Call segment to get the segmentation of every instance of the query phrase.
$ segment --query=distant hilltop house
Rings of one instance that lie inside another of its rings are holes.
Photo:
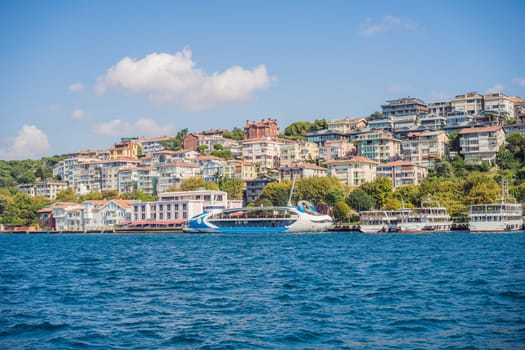
[[[279,133],[279,129],[278,124],[276,119],[269,118],[265,120],[264,119],[259,122],[253,121],[246,121],[244,128],[244,139],[247,140],[267,138],[273,138],[278,137]]]

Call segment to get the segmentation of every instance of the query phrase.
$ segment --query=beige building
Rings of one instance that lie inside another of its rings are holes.
[[[345,133],[349,133],[358,130],[364,129],[367,125],[366,119],[362,118],[357,118],[351,119],[347,117],[337,120],[329,121],[327,122],[328,126],[328,130],[333,131],[337,131]]]
[[[470,92],[461,95],[457,95],[450,103],[452,108],[452,112],[456,114],[476,115],[480,113],[484,110],[484,97],[476,92]]]
[[[280,181],[287,180],[292,180],[300,178],[317,177],[326,177],[328,172],[326,168],[318,166],[314,164],[310,163],[298,163],[279,168],[279,175]]]
[[[338,140],[329,140],[319,147],[319,160],[324,161],[340,159],[347,159],[356,154],[356,149],[354,144],[345,139],[340,139]]]
[[[352,186],[359,186],[364,183],[374,181],[376,177],[376,168],[378,163],[373,160],[358,156],[356,156],[351,159],[343,160],[333,160],[326,162],[326,164],[328,171],[328,176],[335,177],[342,183]]]
[[[393,189],[404,185],[419,185],[423,179],[427,178],[428,172],[428,168],[423,166],[404,161],[399,160],[397,161],[381,164],[377,166],[377,177],[382,177],[389,178],[392,182]]]
[[[252,164],[246,161],[242,160],[230,160],[224,162],[224,178],[231,178],[240,179],[244,181],[254,179],[257,177],[257,171],[256,167]]]
[[[405,160],[411,163],[427,167],[432,167],[434,163],[435,159],[442,159],[446,154],[449,137],[445,131],[424,131],[422,132],[414,132],[408,133],[406,137],[401,144],[402,155]]]
[[[137,159],[139,154],[139,150],[141,150],[141,144],[136,140],[132,140],[128,141],[115,144],[113,148],[109,150],[109,157],[111,160],[118,159]]]
[[[301,162],[313,161],[317,159],[319,155],[319,148],[316,143],[303,141],[299,141],[297,142],[288,142],[280,144],[280,166],[287,166],[294,163]]]
[[[478,127],[462,129],[459,134],[460,140],[460,153],[464,156],[465,162],[478,164],[482,162],[487,162],[492,165],[495,164],[497,153],[501,145],[505,144],[505,132],[501,126],[492,126],[488,127]]]
[[[488,94],[484,95],[484,107],[485,111],[490,112],[494,112],[502,115],[506,115],[506,120],[510,119],[515,118],[514,99],[511,97],[507,96],[499,92],[497,93]]]

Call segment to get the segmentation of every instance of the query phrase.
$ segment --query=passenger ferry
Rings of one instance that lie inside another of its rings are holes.
[[[438,206],[436,207],[425,207],[424,206],[417,208],[407,208],[399,210],[398,219],[399,232],[410,233],[418,233],[440,231],[450,231],[452,225],[452,221],[450,216],[447,212],[446,208]]]
[[[468,226],[470,232],[498,232],[517,231],[523,229],[523,211],[522,204],[518,203],[510,203],[506,200],[508,183],[503,181],[502,186],[502,193],[501,202],[496,204],[486,204],[470,205],[468,213]]]
[[[300,201],[297,206],[249,207],[217,210],[203,213],[190,219],[185,232],[214,233],[289,233],[312,232],[324,232],[328,230],[333,222],[332,216],[320,214],[311,203],[304,201]]]
[[[360,212],[360,223],[359,228],[361,232],[368,233],[379,233],[394,232],[398,230],[398,224],[397,213],[394,211],[386,211],[373,210],[369,211],[364,211]]]

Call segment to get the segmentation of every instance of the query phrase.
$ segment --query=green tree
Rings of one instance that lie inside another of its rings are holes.
[[[382,208],[386,203],[393,195],[392,190],[392,184],[390,179],[384,177],[380,177],[375,180],[371,182],[365,183],[361,185],[361,189],[362,189],[366,192],[373,197],[375,203],[378,208]]]
[[[194,176],[196,177],[191,177],[183,180],[179,186],[179,190],[184,191],[192,191],[197,190],[203,188],[207,190],[218,190],[219,188],[217,184],[213,182],[205,182],[204,178],[200,176]]]
[[[492,176],[488,174],[482,173],[472,173],[465,179],[464,184],[465,202],[468,204],[475,204],[492,203],[496,201],[501,195],[501,191],[499,186]]]
[[[452,152],[456,152],[458,155],[459,157],[460,147],[460,137],[458,132],[454,132],[449,135],[449,143],[448,141],[449,150]]]
[[[138,190],[135,190],[130,192],[121,194],[119,198],[126,200],[131,200],[150,201],[155,201],[158,199],[157,196],[147,194],[142,191]]]
[[[263,190],[258,199],[258,201],[265,199],[269,200],[273,205],[278,206],[286,206],[289,198],[289,194],[291,189],[292,183],[287,180],[280,182],[273,182],[267,185]]]
[[[397,188],[394,192],[394,196],[401,204],[401,206],[406,208],[420,206],[420,197],[419,186],[415,185],[404,185],[406,186],[401,186]]]
[[[56,199],[57,202],[78,202],[79,200],[78,196],[73,188],[68,187],[57,194]]]
[[[197,151],[202,154],[203,154],[208,150],[208,146],[203,144],[197,147]]]
[[[225,147],[221,144],[217,143],[213,145],[213,150],[217,150],[222,151],[224,148]]]
[[[346,203],[353,209],[356,211],[365,211],[369,210],[375,206],[375,203],[373,197],[361,189],[356,189],[352,191],[346,199]]]
[[[244,139],[244,131],[242,128],[236,127],[230,132],[225,132],[223,133],[223,137],[239,141]]]
[[[210,155],[228,160],[229,160],[233,159],[233,155],[230,150],[214,150],[210,152]]]
[[[351,215],[350,208],[347,203],[343,201],[339,201],[335,203],[333,211],[333,216],[336,220],[343,221],[347,221],[349,220]]]
[[[302,200],[306,200],[312,203],[316,204],[320,202],[325,202],[331,204],[335,204],[335,201],[342,199],[343,194],[344,194],[342,185],[338,180],[332,177],[310,177],[296,180],[293,196],[294,201]]]
[[[221,179],[219,186],[220,190],[224,191],[228,193],[228,198],[230,199],[234,199],[238,200],[242,199],[243,195],[244,184],[245,184],[243,180],[232,178]]]

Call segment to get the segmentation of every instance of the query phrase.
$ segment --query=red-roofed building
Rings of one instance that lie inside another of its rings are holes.
[[[279,133],[279,129],[278,127],[277,120],[269,118],[266,120],[262,120],[259,122],[251,121],[246,121],[244,129],[244,138],[245,140],[265,138],[266,137],[277,137]]]

